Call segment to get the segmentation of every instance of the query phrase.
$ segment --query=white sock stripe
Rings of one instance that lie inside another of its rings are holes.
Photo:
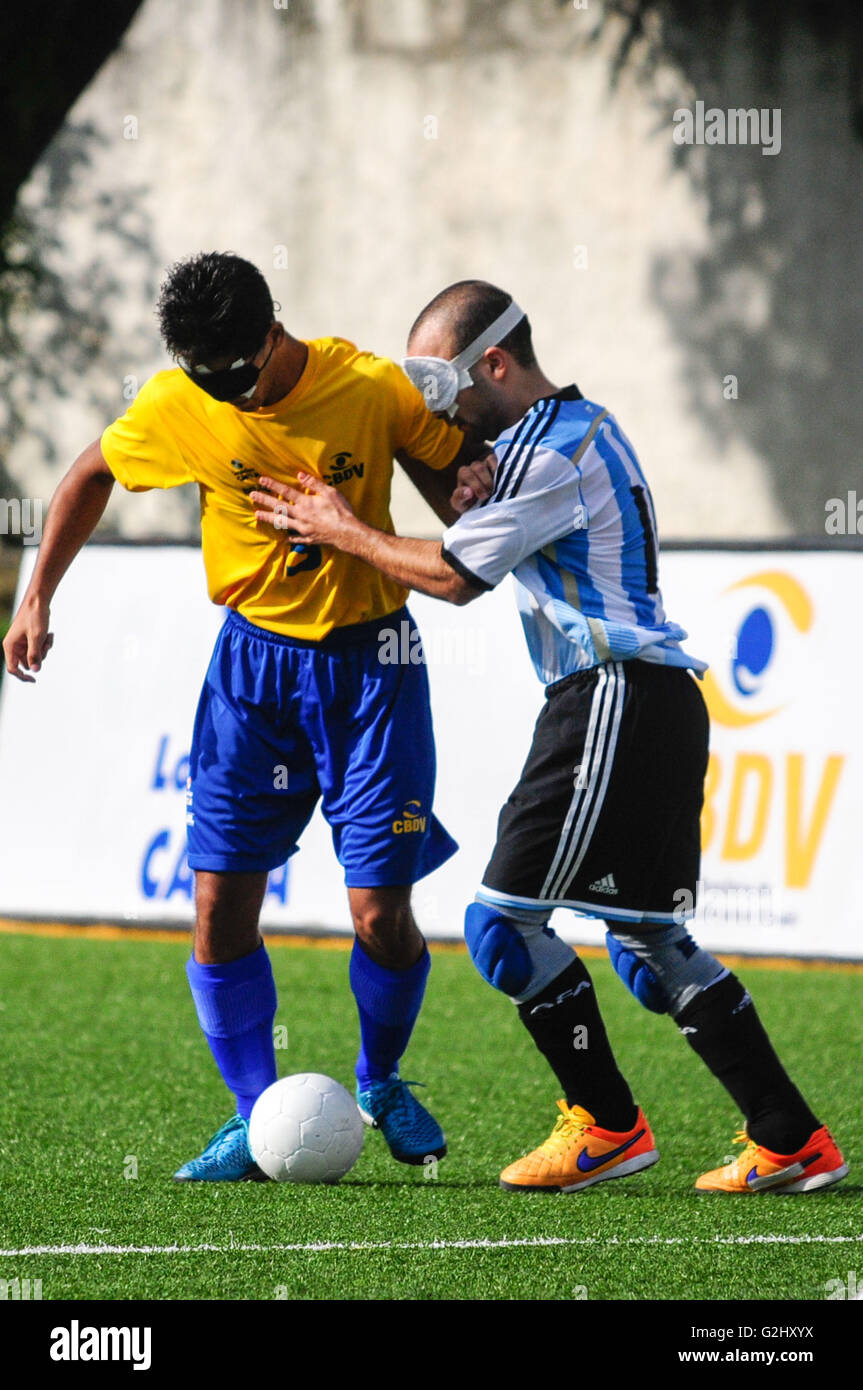
[[[555,879],[549,897],[561,896],[567,883],[572,879],[580,866],[588,848],[599,816],[607,789],[621,718],[625,680],[621,664],[616,662],[609,678],[609,699],[605,702],[598,743],[597,771],[599,775],[597,785],[590,787],[590,794],[581,807],[578,821],[570,838],[564,862]]]
[[[540,892],[540,899],[551,895],[550,886],[554,880],[560,861],[565,852],[573,819],[586,791],[590,788],[592,777],[592,762],[596,732],[608,688],[608,673],[601,667],[598,671],[597,683],[592,700],[580,771],[555,854]],[[584,776],[585,765],[588,770]]]

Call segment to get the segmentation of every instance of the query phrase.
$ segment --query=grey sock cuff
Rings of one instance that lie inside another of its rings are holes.
[[[650,930],[622,933],[614,929],[614,935],[624,948],[630,951],[653,971],[669,1000],[669,1012],[674,1018],[702,992],[728,975],[729,971],[709,952],[697,945],[690,935],[684,924],[672,924]]]
[[[518,1005],[527,1002],[546,989],[548,985],[572,964],[577,954],[547,924],[550,909],[546,914],[517,910],[513,911],[507,906],[506,915],[516,921],[531,959],[532,971],[528,985],[522,993],[510,998]]]

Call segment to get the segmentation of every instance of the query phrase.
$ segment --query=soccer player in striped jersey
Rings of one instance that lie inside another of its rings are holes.
[[[420,1009],[431,961],[410,908],[411,885],[453,855],[457,846],[432,813],[435,759],[425,666],[381,665],[379,631],[408,617],[405,588],[339,552],[290,543],[257,527],[247,498],[262,470],[290,483],[302,468],[345,492],[359,516],[387,531],[394,456],[445,520],[454,518],[447,499],[476,451],[459,429],[434,417],[399,366],[339,338],[295,339],[277,319],[271,294],[259,270],[238,256],[205,253],[172,267],[161,290],[158,315],[165,345],[179,365],[145,382],[130,408],[82,453],[56,491],[31,583],[3,644],[9,674],[30,682],[50,649],[49,608],[58,582],[101,518],[115,480],[133,493],[195,482],[200,491],[203,555],[210,597],[227,610],[200,698],[193,734],[187,804],[189,861],[196,879],[196,922],[188,978],[199,1022],[237,1110],[203,1150],[174,1174],[179,1181],[237,1180],[259,1175],[249,1150],[247,1121],[256,1097],[277,1078],[272,1032],[276,995],[270,963],[257,926],[269,870],[286,862],[320,799],[344,873],[356,937],[349,970],[361,1026],[356,1088],[363,1118],[379,1127],[396,1160],[417,1164],[446,1152],[442,1128],[400,1080],[398,1068]]]
[[[529,321],[507,293],[481,281],[464,281],[445,289],[422,312],[411,330],[405,368],[432,408],[496,441],[493,483],[462,486],[452,502],[463,513],[438,542],[392,537],[360,523],[336,491],[302,478],[304,492],[272,486],[253,496],[260,518],[289,527],[303,541],[336,546],[401,583],[452,603],[468,603],[513,572],[526,641],[547,695],[520,780],[500,813],[496,845],[464,925],[468,947],[483,978],[510,997],[565,1093],[551,1137],[500,1175],[504,1189],[573,1191],[640,1171],[659,1159],[651,1129],[613,1055],[587,968],[548,924],[554,907],[605,918],[614,967],[642,1005],[671,1015],[684,1037],[742,1110],[746,1148],[737,1160],[697,1178],[698,1190],[806,1192],[832,1184],[847,1173],[842,1154],[783,1069],[741,981],[691,938],[684,921],[693,912],[700,859],[700,821],[708,748],[708,716],[696,679],[706,664],[683,649],[686,633],[665,615],[659,583],[657,533],[651,496],[636,455],[614,416],[572,386],[559,390],[543,373],[534,355]]]

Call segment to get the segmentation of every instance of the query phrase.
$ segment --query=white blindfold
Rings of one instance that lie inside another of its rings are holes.
[[[488,348],[499,345],[524,317],[524,311],[513,301],[501,315],[481,334],[455,357],[450,360],[437,357],[416,356],[404,358],[401,364],[407,375],[423,396],[428,409],[434,412],[444,412],[451,417],[457,413],[457,397],[460,391],[473,385],[470,369],[478,362]]]

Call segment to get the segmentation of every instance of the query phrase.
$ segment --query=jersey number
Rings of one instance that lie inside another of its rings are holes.
[[[321,563],[322,557],[321,546],[297,544],[288,551],[285,562],[285,578],[291,578],[301,573],[316,569]]]
[[[643,533],[646,571],[646,589],[649,594],[656,593],[658,589],[658,570],[656,540],[645,495],[645,489],[641,486],[633,486],[631,490],[638,513]]]

